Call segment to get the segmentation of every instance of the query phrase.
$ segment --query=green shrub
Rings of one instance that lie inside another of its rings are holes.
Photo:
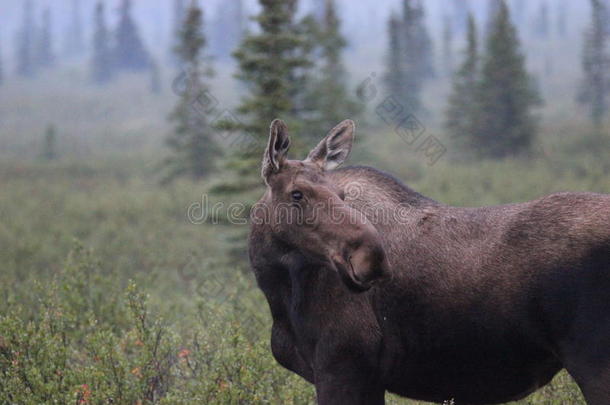
[[[180,181],[168,188],[160,188],[127,170],[118,177],[114,170],[92,169],[22,167],[20,172],[0,166],[0,178],[3,182],[0,201],[0,404],[298,404],[314,404],[314,387],[276,363],[269,347],[271,321],[268,306],[248,270],[226,262],[226,227],[211,224],[193,225],[184,219],[189,204],[200,201],[203,189]],[[523,200],[558,189],[587,189],[610,192],[610,184],[603,161],[587,163],[576,156],[569,163],[581,171],[555,170],[541,162],[485,162],[476,166],[439,164],[432,169],[418,168],[418,176],[399,175],[411,179],[412,187],[444,202],[471,205]],[[563,372],[552,384],[517,404],[540,405],[584,404],[580,392],[567,374]],[[387,395],[388,404],[411,404],[415,402]],[[75,234],[88,246],[95,247],[95,253],[72,240]]]
[[[252,320],[252,301],[242,298],[252,294],[251,283],[238,271],[232,283],[231,291],[217,292],[232,295],[223,300],[218,296],[207,299],[199,298],[199,305],[181,320],[187,322],[181,328],[186,330],[181,339],[175,332],[178,328],[151,313],[148,297],[131,281],[123,294],[90,252],[77,243],[62,270],[45,286],[38,284],[33,293],[37,298],[35,309],[18,305],[0,318],[0,373],[3,383],[0,389],[0,403],[33,404],[101,403],[130,404],[218,403],[227,404],[268,403],[306,404],[312,401],[313,390],[296,376],[278,367],[271,356],[268,343],[268,325],[264,319]]]

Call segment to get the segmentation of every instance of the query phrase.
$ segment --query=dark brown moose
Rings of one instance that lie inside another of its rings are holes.
[[[444,205],[418,194],[390,175],[369,167],[336,168],[347,158],[353,144],[354,122],[346,120],[331,131],[304,161],[288,160],[289,139],[284,122],[274,120],[261,172],[268,189],[258,204],[253,207],[249,251],[252,268],[270,307],[273,320],[271,347],[277,362],[314,384],[319,405],[383,405],[385,392],[434,403],[453,399],[456,404],[495,404],[520,399],[542,387],[564,368],[575,378],[589,405],[610,405],[610,196],[590,193],[558,193],[525,203],[479,208],[461,208]]]

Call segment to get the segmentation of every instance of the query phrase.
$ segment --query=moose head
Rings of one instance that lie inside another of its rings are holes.
[[[276,120],[271,124],[269,140],[262,163],[262,176],[267,186],[266,194],[262,201],[267,212],[272,234],[292,251],[298,251],[305,259],[337,272],[345,284],[353,291],[362,292],[371,288],[373,282],[387,273],[387,260],[378,230],[364,214],[345,202],[345,190],[332,180],[332,171],[347,159],[353,144],[355,125],[351,120],[344,121],[330,131],[303,161],[286,159],[290,144],[287,126],[280,120]]]

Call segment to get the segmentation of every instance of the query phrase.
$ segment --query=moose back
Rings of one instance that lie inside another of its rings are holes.
[[[390,175],[369,167],[336,168],[348,157],[353,143],[354,123],[347,120],[335,127],[303,161],[287,160],[290,139],[284,122],[273,121],[261,172],[267,186],[265,194],[252,211],[252,226],[249,246],[251,265],[273,316],[271,343],[273,355],[280,364],[315,385],[318,404],[383,405],[386,390],[413,399],[436,402],[454,399],[456,404],[494,404],[520,399],[542,387],[564,368],[573,376],[590,405],[610,405],[610,196],[590,193],[557,193],[526,203],[480,208],[457,208],[438,203],[415,192]]]

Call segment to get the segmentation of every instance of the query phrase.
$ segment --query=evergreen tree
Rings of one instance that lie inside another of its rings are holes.
[[[156,94],[160,94],[162,90],[161,78],[161,74],[160,70],[159,65],[156,61],[151,60],[150,79],[150,86],[149,86],[151,93]]]
[[[2,54],[2,48],[0,45],[0,85],[2,85],[4,81],[4,70]]]
[[[296,11],[296,0],[259,0],[262,10],[255,20],[260,28],[260,32],[245,37],[235,54],[239,67],[237,78],[246,84],[249,94],[242,102],[237,111],[242,116],[242,122],[235,128],[242,132],[244,138],[260,146],[265,144],[270,123],[276,118],[281,117],[298,127],[299,119],[295,114],[296,99],[303,90],[298,87],[300,70],[310,65],[301,49],[308,43],[302,34],[298,32],[294,19]],[[258,169],[260,165],[260,150],[254,146],[250,148],[238,144],[234,161],[229,166],[242,181],[235,183],[235,191],[256,189],[260,184]]]
[[[595,125],[599,127],[608,112],[610,97],[610,72],[609,31],[608,10],[605,4],[600,0],[591,0],[592,12],[592,20],[590,28],[586,31],[582,57],[582,64],[584,76],[579,96],[579,101],[590,108],[590,115]]]
[[[53,66],[55,61],[55,57],[53,53],[51,19],[50,11],[47,7],[43,13],[41,29],[39,30],[36,43],[35,62],[36,66],[42,68],[47,68]]]
[[[248,218],[250,205],[260,196],[262,182],[260,178],[260,165],[262,153],[265,147],[271,121],[281,117],[297,130],[302,124],[299,105],[304,90],[301,86],[304,81],[303,77],[311,63],[308,59],[308,50],[311,42],[303,35],[304,26],[295,22],[297,0],[259,0],[262,11],[254,18],[260,29],[255,33],[245,36],[239,48],[234,54],[238,62],[239,70],[237,77],[245,84],[249,94],[243,100],[237,111],[240,115],[240,121],[224,126],[237,132],[238,137],[231,140],[231,155],[226,163],[228,179],[213,189],[213,193],[224,200],[227,204],[235,201],[246,205],[243,215],[244,220]],[[244,252],[248,231],[244,228],[235,228],[235,234],[230,240],[232,247],[229,256],[237,263],[244,263],[246,259]]]
[[[424,10],[422,4],[413,0],[403,0],[402,18],[399,20],[392,16],[389,22],[389,51],[385,81],[389,93],[395,96],[404,108],[415,112],[421,110],[421,95],[422,85],[425,80],[433,75],[433,71],[431,41],[424,23]]]
[[[45,133],[43,147],[41,155],[42,158],[49,161],[56,160],[58,156],[57,151],[57,139],[55,127],[53,125],[49,125],[46,130]]]
[[[307,95],[308,103],[312,116],[307,121],[307,129],[312,141],[317,142],[321,136],[338,123],[347,118],[356,118],[362,111],[362,106],[350,96],[347,81],[347,74],[342,59],[342,53],[348,43],[340,32],[341,23],[337,14],[334,0],[326,0],[325,15],[320,24],[320,29],[315,38],[320,50],[320,64],[315,78]]]
[[[474,17],[470,15],[468,21],[467,44],[463,62],[461,66],[454,76],[452,93],[449,99],[449,105],[446,116],[446,127],[451,137],[458,143],[469,151],[474,145],[472,143],[475,139],[475,135],[477,128],[479,109],[478,91],[480,70],[480,62],[478,46],[478,36]]]
[[[536,36],[542,39],[547,39],[550,31],[549,24],[550,26],[548,5],[545,1],[540,4],[540,8],[536,17],[534,21],[533,31]]]
[[[134,71],[142,71],[150,68],[150,61],[149,56],[141,39],[136,25],[131,15],[131,0],[122,0],[120,11],[120,18],[116,33],[115,47],[114,52],[114,62],[117,70]]]
[[[104,84],[111,80],[113,73],[111,50],[109,42],[109,34],[106,24],[104,3],[100,0],[97,4],[95,9],[94,20],[93,51],[93,55],[90,68],[92,81],[97,84]]]
[[[489,0],[487,7],[487,20],[484,33],[485,36],[488,36],[493,29],[494,23],[502,6],[504,0]]]
[[[456,32],[463,33],[467,28],[467,24],[468,16],[470,12],[470,7],[469,0],[454,0],[450,2],[453,4],[453,14],[452,25]]]
[[[311,7],[312,13],[316,21],[317,22],[321,24],[324,20],[325,18],[326,0],[312,0],[311,3]]]
[[[175,124],[175,129],[172,135],[168,138],[167,143],[174,155],[166,160],[168,174],[164,181],[170,181],[179,176],[187,176],[195,180],[202,179],[211,173],[215,166],[215,159],[218,155],[219,149],[213,137],[213,128],[208,119],[205,112],[195,107],[200,100],[201,96],[209,91],[204,79],[212,75],[211,69],[205,66],[204,53],[206,46],[206,39],[203,32],[203,11],[194,0],[186,13],[186,18],[180,33],[180,41],[175,50],[178,60],[185,70],[186,75],[185,85],[179,101],[170,118]]]
[[[170,43],[170,55],[171,59],[174,64],[178,64],[178,63],[175,51],[176,47],[179,46],[180,38],[180,34],[182,29],[182,25],[185,19],[185,4],[184,0],[174,0],[173,5],[173,14],[172,31],[171,33],[172,37]]]
[[[451,76],[453,73],[453,27],[451,18],[448,16],[444,16],[443,21],[443,46],[442,57],[445,73],[447,76]]]
[[[566,38],[568,29],[567,10],[567,5],[566,0],[560,0],[557,6],[557,31],[561,38]]]
[[[81,10],[81,0],[72,0],[71,5],[71,20],[65,35],[65,52],[67,56],[81,56],[84,52],[85,48]]]
[[[31,0],[25,0],[23,4],[23,16],[22,25],[17,36],[16,59],[16,72],[19,76],[26,77],[32,77],[35,73],[34,53],[35,29],[33,4]]]
[[[417,55],[418,61],[413,61],[413,69],[418,78],[423,79],[434,77],[434,70],[432,46],[432,41],[425,23],[425,10],[421,0],[403,0],[405,5],[404,10],[404,18],[403,26],[406,43],[405,49],[407,60],[411,60],[411,54]],[[411,10],[407,11],[409,8],[409,3],[411,3]]]
[[[477,126],[475,143],[482,155],[495,158],[522,153],[529,149],[535,137],[537,126],[532,110],[541,101],[525,68],[524,58],[521,52],[516,30],[510,20],[510,14],[505,2],[501,1],[499,10],[486,40],[485,54],[483,59],[478,99],[479,98],[480,113],[477,117]]]
[[[217,13],[217,17],[214,24],[214,28],[212,45],[213,51],[213,57],[220,59],[229,59],[232,53],[239,45],[244,33],[244,13],[242,0],[234,0],[220,5],[221,10]]]
[[[605,0],[605,3],[603,3],[603,7],[602,12],[607,23],[605,25],[606,34],[610,36],[610,0]]]
[[[527,6],[526,0],[513,0],[511,3],[511,9],[515,11],[512,12],[514,22],[517,27],[522,27],[524,24],[526,16]]]
[[[405,89],[407,85],[405,82],[405,70],[402,48],[403,50],[400,19],[395,15],[391,15],[388,24],[388,37],[389,41],[388,48],[386,72],[384,79],[388,90],[392,95],[396,90],[396,94],[399,96],[403,94],[402,89]]]
[[[321,63],[315,64],[318,59],[322,62],[322,48],[320,43],[323,35],[321,25],[314,16],[310,14],[294,24],[292,35],[301,38],[300,46],[294,49],[292,57],[298,60],[304,60],[311,61],[291,72],[288,78],[291,85],[288,96],[292,104],[292,109],[291,113],[295,118],[295,122],[293,122],[293,129],[299,130],[298,125],[309,125],[306,118],[314,116],[318,113],[318,107],[316,101],[311,96],[316,86],[317,81],[315,76],[319,73],[316,69],[320,67]],[[297,153],[304,152],[299,149],[304,146],[298,139],[292,146],[292,151]],[[299,138],[306,139],[306,136]]]

